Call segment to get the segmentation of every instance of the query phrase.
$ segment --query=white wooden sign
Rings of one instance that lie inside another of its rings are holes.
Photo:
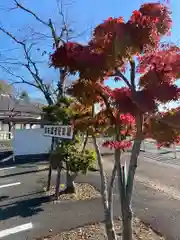
[[[44,128],[44,136],[55,137],[63,139],[72,139],[73,137],[73,133],[74,129],[72,125],[45,125]]]

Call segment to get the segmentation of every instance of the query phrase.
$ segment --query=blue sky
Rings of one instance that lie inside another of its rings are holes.
[[[94,26],[111,16],[113,17],[122,16],[127,20],[130,16],[133,10],[139,8],[141,4],[147,2],[147,1],[138,0],[84,0],[64,0],[65,5],[64,10],[66,12],[66,16],[70,25],[74,30],[74,35],[76,36],[83,32],[85,33],[76,39],[84,42],[88,42],[92,30]],[[22,38],[26,35],[30,36],[29,27],[33,28],[37,32],[42,32],[49,35],[48,29],[20,10],[7,11],[7,9],[13,7],[12,0],[1,0],[0,5],[0,22],[6,29],[11,31],[20,38]],[[54,21],[58,30],[61,26],[61,20],[57,12],[56,0],[43,0],[39,1],[35,0],[21,0],[21,2],[38,14],[42,19],[47,20],[50,18]],[[40,42],[39,46],[34,48],[33,58],[45,61],[45,63],[39,65],[41,74],[45,81],[50,82],[55,79],[57,79],[57,73],[53,68],[49,69],[47,62],[47,56],[41,57],[40,52],[45,50],[50,53],[51,49],[51,43],[47,39]],[[180,45],[180,29],[179,25],[180,19],[179,13],[180,7],[180,0],[170,0],[170,7],[172,11],[173,26],[172,30],[172,34],[169,39],[179,45]],[[12,50],[18,47],[12,40],[0,33],[1,43],[1,55],[8,57],[15,58],[22,61],[23,59],[22,51],[20,49]],[[25,89],[34,97],[41,97],[40,93],[36,90],[25,85],[21,86],[18,88]],[[18,75],[22,75],[28,80],[32,79],[25,69],[15,67],[15,73]],[[14,79],[0,70],[1,79],[10,79],[11,81]],[[113,87],[115,85],[112,80],[108,83]],[[40,47],[40,51],[35,50]],[[149,2],[156,2],[154,1],[148,1]]]

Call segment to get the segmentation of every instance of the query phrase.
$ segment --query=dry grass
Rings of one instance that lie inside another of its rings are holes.
[[[107,238],[105,232],[104,224],[100,223],[96,223],[98,224],[89,225],[75,229],[65,232],[63,232],[55,236],[52,236],[44,238],[43,240],[82,240],[80,239],[87,240],[106,240]],[[134,219],[133,225],[134,236],[133,240],[164,240],[164,238],[158,235],[150,228],[145,225],[137,219]],[[114,223],[116,232],[117,232],[119,238],[117,239],[121,239],[121,221],[117,220]]]

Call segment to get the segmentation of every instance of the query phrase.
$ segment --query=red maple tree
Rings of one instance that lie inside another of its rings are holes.
[[[87,45],[71,42],[60,46],[52,55],[51,60],[54,67],[59,68],[66,67],[71,74],[79,73],[79,78],[73,86],[73,91],[74,96],[81,100],[85,98],[93,104],[99,102],[105,106],[104,114],[109,120],[109,126],[113,125],[115,130],[114,135],[116,140],[107,142],[103,145],[115,148],[115,165],[118,177],[123,225],[123,239],[132,240],[132,228],[131,224],[132,214],[130,206],[135,172],[137,165],[137,161],[140,151],[141,143],[146,136],[151,137],[157,140],[158,144],[166,146],[179,141],[179,127],[177,120],[180,111],[177,109],[162,114],[159,110],[159,105],[178,100],[180,92],[176,82],[180,75],[180,48],[172,44],[161,44],[161,37],[169,35],[172,23],[170,10],[167,5],[159,3],[146,3],[141,6],[139,10],[134,10],[129,20],[125,22],[122,17],[116,18],[111,17],[100,24],[94,30],[93,35]],[[123,181],[122,166],[119,160],[121,151],[131,146],[131,142],[121,138],[122,132],[121,126],[123,126],[123,130],[132,121],[134,130],[132,135],[134,139],[130,158],[130,162],[126,182]],[[127,87],[120,87],[113,90],[103,84],[109,76],[114,77],[115,81],[124,83]],[[108,231],[108,226],[106,226],[108,239],[115,239],[113,227],[111,223]],[[130,69],[130,78],[126,77],[126,70]]]

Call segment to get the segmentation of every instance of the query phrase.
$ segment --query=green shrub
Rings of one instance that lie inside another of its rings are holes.
[[[63,168],[69,171],[77,174],[80,172],[84,174],[86,174],[89,168],[94,166],[94,164],[96,160],[96,155],[95,151],[86,148],[84,152],[81,151],[79,144],[79,139],[77,138],[73,141],[64,141],[51,153],[50,158],[51,165],[53,169],[57,169],[60,163],[62,167]]]

